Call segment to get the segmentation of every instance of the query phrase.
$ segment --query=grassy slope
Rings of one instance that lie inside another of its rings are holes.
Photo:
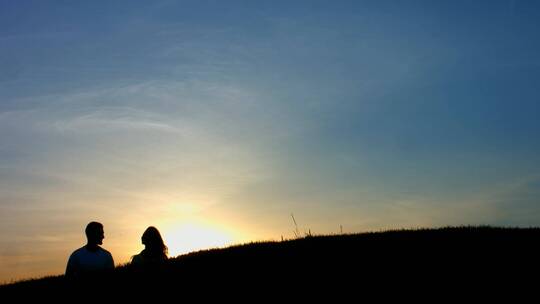
[[[511,284],[538,273],[537,260],[540,256],[537,244],[540,239],[540,228],[529,229],[480,227],[461,227],[436,229],[395,231],[329,236],[315,236],[290,241],[255,243],[192,253],[174,258],[160,268],[148,269],[135,268],[128,265],[116,269],[114,273],[93,281],[91,286],[102,293],[131,294],[144,290],[164,295],[176,293],[207,295],[207,291],[240,292],[244,290],[257,290],[264,293],[279,290],[299,291],[307,289],[314,291],[324,289],[352,293],[362,285],[364,290],[377,286],[399,287],[414,290],[413,286],[433,286],[440,285],[446,288],[472,288],[480,282],[490,284]],[[69,290],[77,290],[75,286],[65,281],[61,276],[21,282],[0,288],[0,294],[6,292],[20,294],[56,294]]]

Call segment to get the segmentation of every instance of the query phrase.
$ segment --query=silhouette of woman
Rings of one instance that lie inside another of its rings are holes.
[[[164,243],[162,238],[157,228],[151,226],[146,229],[141,238],[142,244],[145,244],[145,249],[138,254],[132,257],[132,264],[141,265],[155,265],[168,259],[167,254],[168,248]]]

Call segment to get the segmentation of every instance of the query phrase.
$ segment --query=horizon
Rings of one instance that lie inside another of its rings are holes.
[[[175,263],[196,256],[204,256],[208,257],[207,253],[212,253],[214,257],[219,257],[220,253],[240,249],[247,250],[262,245],[266,247],[270,245],[274,246],[280,243],[289,242],[300,243],[306,241],[313,243],[323,239],[331,239],[344,241],[353,238],[367,240],[375,234],[379,240],[384,240],[385,236],[398,234],[404,237],[406,234],[409,239],[413,235],[419,240],[423,237],[429,237],[445,244],[444,238],[433,237],[437,235],[443,235],[450,236],[460,234],[467,233],[467,237],[462,239],[453,237],[453,242],[462,242],[467,243],[471,242],[470,237],[499,233],[499,239],[490,238],[484,239],[481,238],[477,241],[482,241],[491,242],[517,254],[507,246],[500,245],[498,241],[517,241],[520,239],[523,241],[531,239],[520,233],[528,233],[540,231],[540,226],[534,227],[512,227],[490,226],[472,226],[456,226],[434,227],[425,228],[421,227],[413,228],[366,231],[353,233],[339,233],[315,235],[307,233],[303,235],[296,235],[291,238],[278,240],[266,240],[252,241],[244,243],[231,244],[224,246],[199,249],[189,252],[169,257],[168,262]],[[56,273],[38,277],[0,282],[0,287],[12,284],[22,283],[34,280],[47,280],[57,277],[62,277],[65,275]],[[370,247],[377,251],[384,251],[384,248],[396,241],[400,242],[403,239],[395,238],[387,238],[387,243],[381,246]],[[115,268],[133,267],[138,268],[140,265],[128,263],[119,263]],[[536,248],[533,243],[528,243],[529,249],[526,250],[532,258],[535,254],[528,250]],[[424,242],[416,245],[431,246],[431,242]],[[354,248],[360,244],[349,243]],[[482,245],[476,249],[487,250]],[[296,250],[302,250],[302,246],[298,246]],[[332,251],[332,248],[326,247],[325,250]],[[256,255],[249,258],[254,259],[258,258]],[[509,237],[511,232],[515,238]],[[500,234],[501,230],[505,234]]]
[[[84,227],[91,221],[102,222],[105,232],[103,247],[111,252],[117,265],[124,263],[142,250],[141,235],[149,225],[160,230],[172,256],[203,249],[261,240],[279,240],[305,234],[353,233],[401,228],[485,225],[508,227],[540,227],[540,35],[540,2],[507,0],[487,1],[293,1],[254,2],[244,1],[94,1],[90,3],[55,1],[0,1],[0,282],[63,273],[70,253],[85,244]]]

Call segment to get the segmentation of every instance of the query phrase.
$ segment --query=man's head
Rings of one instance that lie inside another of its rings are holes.
[[[86,227],[85,231],[88,242],[88,244],[99,245],[101,245],[104,238],[104,233],[103,226],[101,223],[95,222],[90,222]]]

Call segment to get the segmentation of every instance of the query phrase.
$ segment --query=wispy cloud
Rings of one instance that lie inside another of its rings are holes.
[[[129,108],[113,108],[101,107],[93,113],[87,114],[64,121],[58,121],[53,124],[60,132],[109,132],[118,129],[126,129],[136,131],[152,131],[169,132],[181,134],[181,130],[172,126],[162,122],[156,115],[149,115],[150,113]]]

